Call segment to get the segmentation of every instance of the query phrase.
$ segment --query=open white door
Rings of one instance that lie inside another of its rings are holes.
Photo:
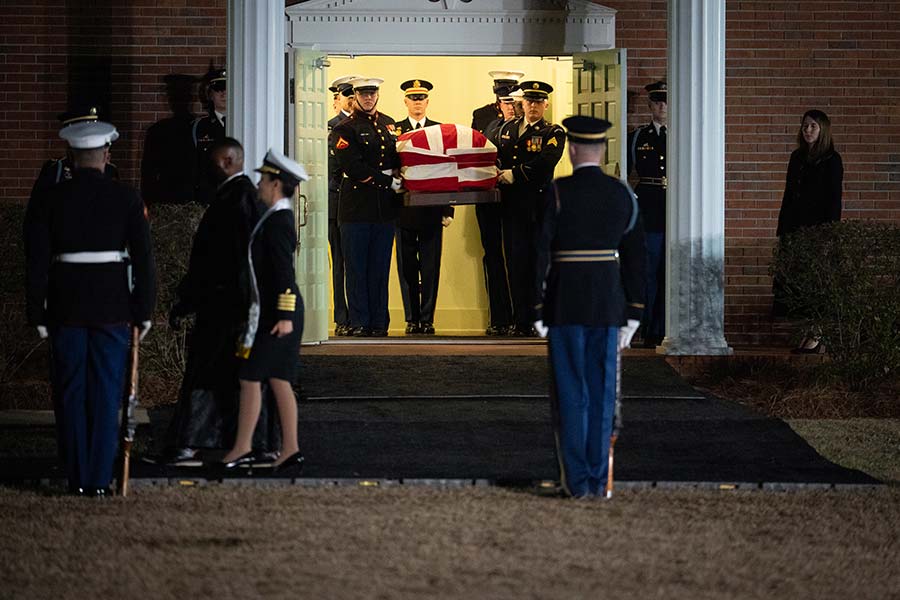
[[[332,98],[327,89],[324,53],[297,48],[293,52],[294,98],[294,129],[293,158],[305,166],[310,179],[299,186],[295,207],[298,229],[298,247],[296,261],[297,282],[305,304],[305,316],[302,343],[327,341],[328,337],[329,281],[327,193],[327,123],[328,107],[325,100]]]
[[[573,55],[573,110],[574,114],[591,116],[604,119],[613,124],[608,133],[608,147],[603,168],[606,173],[617,178],[627,178],[626,170],[627,160],[627,69],[625,49],[612,49],[585,53],[577,53]]]

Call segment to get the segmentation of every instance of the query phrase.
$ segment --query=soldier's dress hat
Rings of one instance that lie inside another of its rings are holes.
[[[549,95],[553,90],[553,87],[547,83],[539,81],[527,81],[519,83],[519,86],[523,93],[523,98],[534,100],[544,100],[548,99]]]
[[[429,92],[433,89],[433,84],[425,80],[419,79],[415,79],[406,81],[400,84],[400,89],[405,92],[405,96],[420,95],[428,96]]]
[[[576,115],[563,119],[562,124],[566,129],[567,138],[572,142],[583,144],[600,144],[607,140],[607,131],[612,125],[609,121],[589,116]]]
[[[352,86],[353,91],[377,91],[385,80],[376,78],[357,77],[349,82]]]
[[[524,72],[518,71],[498,70],[488,72],[490,77],[494,80],[493,85],[493,92],[498,96],[508,96],[510,92],[517,88],[519,80],[524,76]]]
[[[96,106],[79,106],[58,115],[58,119],[64,127],[72,125],[76,123],[96,121],[98,120],[98,112]]]
[[[209,70],[204,77],[204,80],[208,88],[214,91],[225,91],[227,83],[226,70],[215,68]]]
[[[271,175],[291,185],[296,185],[301,181],[305,181],[309,179],[306,170],[302,165],[271,147],[267,152],[263,160],[263,164],[254,171]]]
[[[115,127],[111,124],[106,122],[93,120],[94,121],[85,121],[68,126],[60,130],[59,136],[66,141],[71,148],[79,150],[87,150],[101,148],[110,144],[118,139],[119,135]]]
[[[667,85],[665,81],[659,81],[646,85],[644,89],[648,92],[648,96],[651,101],[667,101]]]
[[[353,80],[362,77],[354,74],[355,75],[345,75],[337,78],[332,81],[328,89],[334,93],[339,93],[345,96],[352,96],[352,87],[349,83]]]

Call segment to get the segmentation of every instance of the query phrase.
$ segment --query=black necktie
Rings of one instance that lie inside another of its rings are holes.
[[[416,125],[415,129],[419,129],[423,127],[422,126],[421,122],[418,122]]]
[[[660,136],[664,137],[667,133],[667,129],[665,125],[664,125],[660,127]]]

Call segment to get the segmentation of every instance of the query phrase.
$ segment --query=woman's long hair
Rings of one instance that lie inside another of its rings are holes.
[[[814,109],[804,113],[797,136],[797,147],[805,156],[807,160],[813,161],[826,156],[834,151],[830,120],[826,114],[822,111]],[[820,133],[818,139],[812,145],[808,145],[805,140],[803,134],[803,123],[808,116],[812,119],[820,126]]]

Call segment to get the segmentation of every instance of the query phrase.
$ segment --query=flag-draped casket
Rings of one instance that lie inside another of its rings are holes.
[[[471,190],[489,190],[495,187],[497,178],[496,159],[497,149],[482,133],[462,125],[442,124],[427,127],[405,133],[398,138],[397,147],[401,163],[400,174],[404,181],[404,187],[411,192],[453,192]]]

